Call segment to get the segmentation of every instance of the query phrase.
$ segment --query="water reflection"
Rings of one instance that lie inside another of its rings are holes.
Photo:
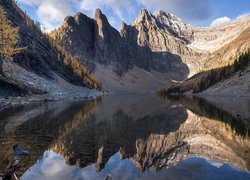
[[[169,168],[163,171],[156,173],[153,169],[149,169],[149,170],[143,173],[139,173],[136,169],[135,165],[131,161],[127,159],[121,161],[119,153],[117,153],[110,158],[105,167],[101,172],[97,173],[94,165],[90,165],[82,169],[77,167],[71,166],[65,163],[64,159],[61,155],[54,152],[44,152],[43,160],[38,162],[34,165],[32,173],[27,172],[23,175],[22,179],[33,179],[40,180],[44,179],[63,180],[67,180],[71,178],[78,180],[82,179],[91,180],[101,179],[104,180],[108,173],[112,174],[113,179],[148,179],[148,180],[152,179],[163,180],[168,179],[172,180],[181,179],[248,179],[249,175],[245,172],[242,172],[229,165],[214,161],[210,161],[200,158],[193,158],[185,160],[181,162],[177,165]]]
[[[114,178],[129,179],[143,178],[141,179],[180,177],[185,176],[191,179],[195,177],[203,179],[213,174],[218,178],[234,177],[239,178],[250,178],[247,172],[240,171],[223,163],[227,163],[245,171],[250,171],[250,164],[249,113],[241,109],[232,111],[228,106],[223,106],[223,101],[198,99],[179,98],[159,100],[149,96],[122,96],[106,96],[102,99],[91,102],[77,103],[56,103],[42,104],[32,108],[20,109],[10,115],[5,114],[0,123],[0,141],[2,145],[0,149],[0,169],[4,168],[11,154],[11,145],[17,143],[31,151],[31,156],[23,160],[23,165],[17,174],[24,179],[99,179],[104,179],[109,172]],[[250,109],[250,101],[239,100],[246,106]],[[202,157],[208,160],[194,158],[192,157]]]
[[[192,110],[192,111],[201,116],[205,116],[211,119],[215,119],[219,121],[224,122],[230,125],[231,128],[233,128],[237,134],[243,136],[243,137],[248,136],[250,136],[250,99],[245,98],[221,97],[214,97],[200,98],[196,97],[178,96],[169,96],[168,98],[172,103],[177,102],[175,103],[180,103],[188,109]]]

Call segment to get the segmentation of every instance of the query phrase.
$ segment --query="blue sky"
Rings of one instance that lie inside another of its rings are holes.
[[[23,10],[33,19],[38,21],[49,31],[61,25],[64,19],[68,15],[74,15],[78,12],[82,12],[88,16],[93,17],[96,8],[100,8],[107,17],[113,26],[118,29],[120,28],[121,21],[124,21],[128,24],[132,24],[142,8],[145,8],[154,13],[158,10],[162,10],[173,13],[189,23],[198,26],[210,26],[211,24],[215,25],[225,23],[250,13],[250,0],[17,0],[18,3]]]

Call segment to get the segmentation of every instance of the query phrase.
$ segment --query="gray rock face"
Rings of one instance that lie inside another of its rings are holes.
[[[89,18],[81,13],[77,13],[76,18],[71,17],[67,17],[65,20],[64,29],[66,33],[64,39],[60,39],[65,46],[65,47],[69,47],[71,46],[76,47],[78,46],[82,48],[75,48],[70,51],[71,53],[77,55],[75,56],[79,56],[81,53],[84,54],[86,59],[92,59],[93,57],[93,53],[90,53],[94,46],[94,35],[93,30],[94,32],[94,25],[95,27],[93,20]],[[76,29],[71,27],[77,27],[75,26],[79,27]],[[70,41],[66,40],[70,37]]]
[[[135,84],[145,84],[144,80],[152,79],[149,83],[156,82],[159,87],[172,81],[182,81],[195,74],[203,70],[209,60],[217,55],[228,43],[232,43],[235,39],[250,27],[250,18],[246,17],[222,26],[208,27],[195,27],[183,21],[179,18],[172,14],[160,11],[154,15],[143,9],[138,17],[132,25],[127,25],[123,21],[120,32],[111,27],[105,15],[98,9],[93,20],[80,13],[73,17],[67,17],[63,26],[51,33],[51,36],[70,52],[74,56],[80,57],[82,63],[88,67],[103,83],[108,90],[119,86],[121,90],[125,89],[131,85],[131,80]],[[159,81],[162,75],[167,76],[168,80],[163,82]],[[146,73],[139,74],[136,68],[143,69]],[[159,73],[158,75],[152,75],[152,71]],[[212,61],[214,65],[220,58]],[[111,70],[117,73],[114,75],[109,71]],[[135,80],[133,74],[140,79]],[[110,77],[105,79],[102,74]],[[116,76],[120,74],[120,79]],[[236,51],[236,48],[231,51]]]
[[[122,28],[120,32],[113,28],[109,23],[105,15],[98,9],[97,9],[93,20],[80,13],[79,13],[74,17],[67,17],[63,26],[56,31],[52,32],[52,36],[58,41],[70,52],[75,56],[80,56],[83,62],[87,65],[97,62],[106,66],[111,66],[113,70],[120,74],[122,74],[126,72],[135,65],[148,70],[153,69],[162,72],[172,72],[172,71],[184,74],[188,74],[188,68],[182,61],[179,55],[165,51],[157,52],[152,50],[147,33],[151,27],[151,20],[154,17],[145,10],[141,14],[142,22],[138,22],[138,26],[131,26],[124,23],[122,24]],[[148,21],[148,27],[144,24]],[[155,37],[157,37],[156,33]]]

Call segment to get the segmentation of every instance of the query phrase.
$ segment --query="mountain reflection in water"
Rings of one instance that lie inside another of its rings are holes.
[[[184,177],[188,179],[226,179],[230,178],[237,179],[243,179],[250,178],[250,139],[249,135],[250,123],[250,100],[242,99],[205,99],[178,97],[161,100],[152,96],[126,95],[111,95],[91,102],[73,103],[53,103],[41,104],[34,107],[25,107],[9,112],[2,112],[0,124],[0,171],[6,167],[12,154],[11,146],[17,143],[30,151],[31,155],[22,159],[22,165],[17,174],[22,179],[104,179],[109,172],[114,179],[156,179],[180,179]]]

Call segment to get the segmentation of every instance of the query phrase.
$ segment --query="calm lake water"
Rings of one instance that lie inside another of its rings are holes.
[[[64,102],[53,102],[24,107],[0,113],[0,172],[3,171],[13,157],[12,145],[17,144],[30,151],[30,156],[21,157],[21,167],[15,174],[23,180],[32,180],[47,179],[58,180],[105,179],[109,173],[114,180],[131,179],[234,179],[250,179],[250,100],[233,98],[214,98],[204,99],[179,97],[162,99],[151,96],[129,95],[111,95],[89,102],[68,103]]]

